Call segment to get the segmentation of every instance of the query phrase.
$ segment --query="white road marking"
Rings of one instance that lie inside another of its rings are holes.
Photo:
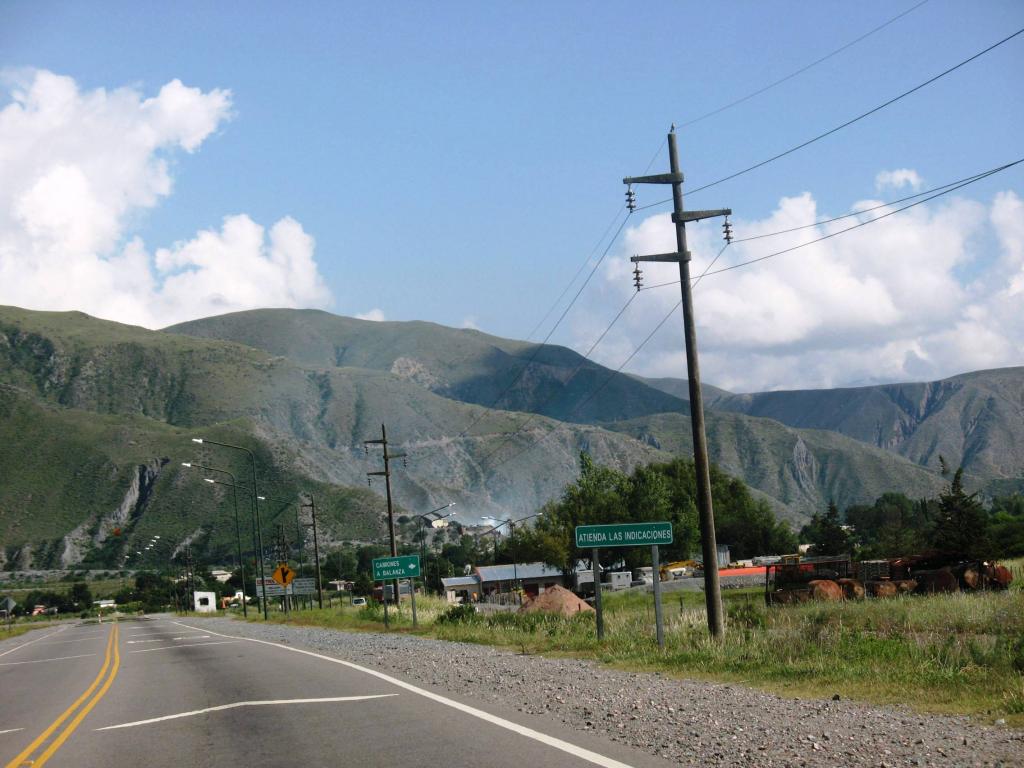
[[[243,701],[196,710],[99,728],[94,730],[101,731],[139,726],[208,713],[242,707],[294,704],[326,703],[359,701],[392,697],[400,694],[379,694],[373,695],[301,699]]]
[[[219,641],[203,643],[180,644],[169,646],[162,646],[155,648],[134,650],[129,652],[131,653],[148,652],[176,648],[193,647],[226,644],[236,642],[236,640],[229,640],[227,641]]]
[[[48,641],[40,644],[46,645],[51,644],[62,644],[91,641],[97,638],[106,637],[106,635],[92,635],[94,636],[83,637],[75,639],[69,640]]]
[[[191,636],[182,636],[170,638],[175,641],[181,640],[200,639],[206,639],[210,637],[210,635],[195,635]]]
[[[62,660],[96,656],[97,654],[94,653],[90,654],[84,654],[46,659],[14,662],[0,662],[0,666],[16,665],[40,663],[50,662]]]
[[[138,640],[127,640],[126,644],[150,643],[159,642],[163,642],[166,640],[163,638],[156,638],[158,639]]]
[[[0,653],[0,657],[4,656],[48,637],[51,637],[56,634],[67,629],[67,626],[63,626],[52,632],[29,641],[6,651]]]
[[[0,734],[4,734],[9,733],[16,732],[24,730],[24,728],[16,728],[12,729],[0,730]]]
[[[364,673],[479,719],[536,741],[604,768],[632,768],[627,764],[533,729],[413,685],[381,672],[358,665],[352,662],[327,656],[311,651],[264,640],[227,635],[210,630],[206,630],[212,635],[257,643],[308,656],[344,666]],[[173,622],[180,626],[197,631],[205,630],[178,622]]]

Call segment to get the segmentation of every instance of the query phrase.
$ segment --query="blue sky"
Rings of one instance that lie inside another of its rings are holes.
[[[306,293],[310,303],[348,316],[377,310],[388,320],[424,319],[521,338],[530,332],[592,249],[623,201],[622,176],[643,173],[672,121],[683,122],[750,92],[836,49],[915,3],[651,3],[629,7],[613,3],[417,4],[177,4],[7,2],[0,12],[0,62],[10,83],[40,69],[73,79],[80,93],[128,88],[149,99],[174,79],[201,92],[230,91],[230,102],[193,152],[162,145],[152,156],[166,159],[173,189],[123,211],[107,248],[117,252],[136,237],[150,254],[222,228],[224,217],[243,214],[266,229],[288,216],[316,241],[313,257],[325,289]],[[930,187],[1024,156],[1020,76],[1024,69],[1024,35],[951,76],[813,147],[692,198],[694,207],[732,207],[739,232],[777,217],[781,198],[811,193],[818,216],[846,213],[857,200],[897,198],[908,191],[876,187],[878,172],[912,168]],[[765,158],[871,108],[1024,26],[1024,6],[1014,0],[969,4],[931,0],[887,28],[794,79],[739,106],[680,131],[687,186],[695,187]],[[857,323],[819,324],[804,337],[756,342],[709,330],[710,377],[741,389],[832,384],[952,373],[975,365],[1021,363],[1020,326],[949,312],[895,321],[876,343],[905,340],[887,369],[872,374],[866,362],[825,371],[821,356],[845,349],[836,340],[857,336]],[[990,306],[991,293],[1014,276],[1013,240],[995,235],[981,209],[963,223],[968,256],[953,257],[949,269],[963,285],[985,279],[994,285],[971,299]],[[621,303],[605,267],[552,340],[580,348],[600,332]],[[981,322],[1001,338],[999,350],[976,360],[931,350],[921,340],[957,323]],[[660,316],[657,306],[645,309],[595,357],[613,366]],[[1020,167],[958,193],[988,209],[997,194],[1023,187]],[[670,331],[660,346],[637,360],[637,371],[681,375]],[[27,301],[0,289],[0,301],[63,309],[74,297],[33,294]],[[818,354],[806,376],[793,375],[794,354]],[[776,362],[749,367],[743,362],[757,345]],[[913,341],[928,364],[915,369],[906,356]],[[663,197],[660,189],[640,188],[640,205]],[[784,279],[793,262],[766,265]],[[725,292],[737,271],[712,279]],[[866,361],[874,354],[862,345],[849,356]],[[10,100],[11,85],[0,89],[0,108]],[[627,256],[622,242],[612,245],[612,257]],[[1020,211],[1007,203],[1011,230]],[[652,171],[663,170],[664,151]]]

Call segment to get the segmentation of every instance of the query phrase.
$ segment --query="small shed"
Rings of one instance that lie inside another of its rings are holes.
[[[479,578],[475,574],[466,576],[445,577],[441,579],[444,592],[448,602],[454,604],[475,602],[481,593]]]
[[[214,592],[195,591],[194,594],[194,608],[197,613],[215,613],[217,609],[216,600],[216,596]]]

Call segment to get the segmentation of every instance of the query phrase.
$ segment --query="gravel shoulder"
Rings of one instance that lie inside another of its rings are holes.
[[[1024,731],[974,723],[965,717],[922,715],[903,708],[871,706],[846,700],[788,699],[738,685],[719,684],[609,669],[589,661],[526,656],[489,647],[392,634],[346,632],[312,627],[252,624],[228,619],[197,619],[216,631],[308,648],[487,704],[492,703],[551,720],[553,736],[564,728],[596,733],[682,765],[752,766],[1024,766]]]

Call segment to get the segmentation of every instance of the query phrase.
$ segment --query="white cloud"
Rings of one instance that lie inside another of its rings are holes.
[[[386,319],[383,311],[377,307],[367,312],[355,315],[356,319],[377,322],[382,322]]]
[[[244,214],[227,216],[220,231],[201,231],[189,240],[150,254],[141,239],[131,237],[133,220],[172,193],[173,185],[168,163],[176,152],[193,153],[231,117],[231,92],[219,89],[204,92],[173,80],[148,99],[135,88],[80,90],[74,80],[45,71],[4,72],[3,81],[10,98],[0,111],[0,294],[0,303],[39,309],[78,310],[111,319],[155,328],[208,314],[265,306],[323,306],[331,301],[314,261],[314,241],[293,218],[282,218],[267,231]]]
[[[463,319],[460,327],[464,329],[481,330],[478,324],[476,316],[468,316]]]
[[[909,186],[915,191],[920,190],[924,185],[924,181],[915,170],[909,169],[896,169],[879,172],[876,176],[875,183],[876,189],[880,191],[888,188],[899,189],[905,186]]]
[[[703,379],[736,391],[845,385],[900,380],[927,380],[975,369],[1024,364],[1024,313],[1020,309],[1024,283],[1024,203],[1015,192],[1002,192],[986,203],[958,198],[944,199],[760,263],[705,278],[694,290]],[[667,213],[649,217],[626,231],[620,255],[606,263],[604,285],[573,323],[574,347],[585,351],[633,290],[629,254],[673,251],[675,234]],[[616,368],[680,299],[678,285],[643,292],[595,352],[596,361]],[[678,311],[626,369],[647,375],[686,376]],[[842,213],[819,211],[812,194],[782,198],[773,213],[763,220],[733,220],[735,237],[744,238],[798,226]],[[734,265],[850,227],[857,220],[849,219],[780,236],[734,244],[722,253],[714,268]],[[718,226],[690,227],[691,275],[699,276],[719,251]],[[644,282],[647,286],[679,280],[675,264],[644,264]],[[853,202],[850,212],[882,204],[874,199]],[[884,208],[861,216],[863,221],[888,211]]]

